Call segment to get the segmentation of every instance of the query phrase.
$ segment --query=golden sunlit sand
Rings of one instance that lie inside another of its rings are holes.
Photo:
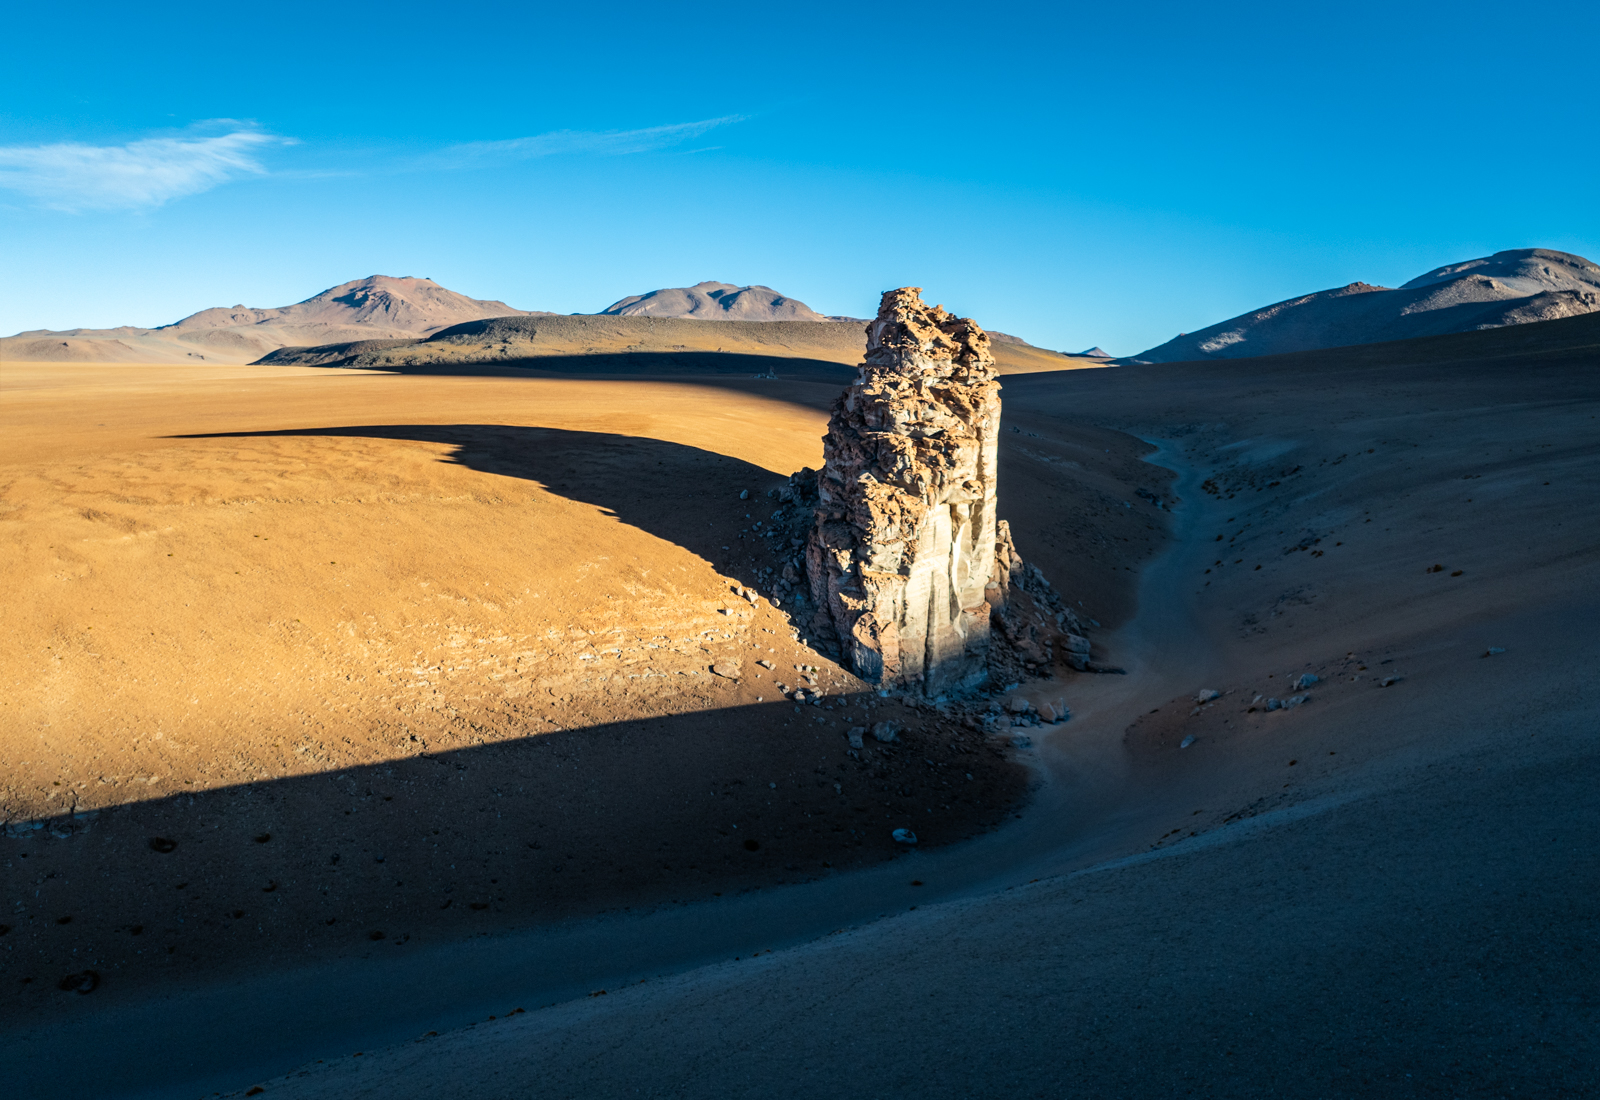
[[[834,382],[711,376],[674,379],[440,375],[279,366],[11,364],[5,366],[5,583],[3,794],[10,829],[71,831],[79,871],[50,904],[72,911],[71,929],[43,920],[17,928],[49,968],[70,967],[73,952],[105,959],[113,997],[167,974],[216,972],[369,947],[373,933],[406,944],[619,903],[701,897],[730,888],[813,876],[892,855],[891,828],[909,824],[932,846],[990,827],[1025,788],[1025,774],[972,728],[880,698],[807,645],[771,595],[771,549],[756,531],[790,472],[816,463]],[[864,768],[845,754],[848,726],[888,719],[910,726],[918,756]],[[1100,571],[1098,612],[1110,622],[1128,602],[1121,557]],[[1110,432],[1117,454],[1094,447],[1112,482],[1144,447]],[[842,700],[836,709],[796,708],[783,695],[811,684]],[[1158,530],[1141,520],[1134,559],[1153,550]],[[55,993],[43,978],[25,985],[19,1007]],[[151,836],[177,845],[153,854]]]

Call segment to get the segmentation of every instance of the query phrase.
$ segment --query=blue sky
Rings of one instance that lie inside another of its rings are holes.
[[[0,90],[0,330],[165,323],[210,305],[284,305],[365,274],[416,275],[527,310],[594,311],[627,294],[710,279],[770,285],[826,313],[871,314],[881,289],[909,284],[985,325],[1068,351],[1096,344],[1125,355],[1270,301],[1355,280],[1394,285],[1442,263],[1534,244],[1600,257],[1600,135],[1593,108],[1600,6],[1590,1],[1526,8],[1476,3],[677,6],[389,5],[88,5],[14,9]]]

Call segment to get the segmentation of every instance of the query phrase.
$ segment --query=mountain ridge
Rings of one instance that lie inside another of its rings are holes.
[[[12,360],[57,361],[165,362],[195,360],[248,362],[284,346],[304,346],[377,339],[420,339],[457,324],[497,316],[549,316],[540,312],[519,310],[498,300],[476,300],[424,278],[375,275],[342,283],[289,306],[259,308],[241,305],[205,308],[164,326],[119,326],[105,329],[29,330],[0,340],[0,354]]]
[[[1440,266],[1394,289],[1358,282],[1280,301],[1178,337],[1129,357],[1129,361],[1154,363],[1239,358],[1376,343],[1558,319],[1600,310],[1600,267],[1580,256],[1548,249],[1530,248],[1500,251],[1489,256]]]

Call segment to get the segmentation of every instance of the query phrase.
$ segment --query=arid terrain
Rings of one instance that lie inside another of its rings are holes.
[[[356,341],[309,347],[285,347],[262,357],[261,364],[356,367],[419,373],[466,371],[473,374],[494,367],[559,374],[604,375],[758,375],[846,384],[865,350],[864,324],[781,320],[761,323],[630,316],[551,316],[490,318],[444,328],[425,339]],[[994,342],[994,353],[1002,375],[1104,365],[1092,357],[1066,356],[1014,340]]]
[[[680,899],[829,872],[892,855],[891,828],[911,824],[933,846],[993,825],[1028,783],[1000,749],[950,717],[881,699],[805,644],[772,595],[790,551],[765,534],[788,473],[819,461],[821,423],[840,382],[619,376],[613,362],[601,378],[407,375],[321,368],[7,364],[6,601],[3,804],[17,874],[43,879],[6,919],[8,1017],[53,1003],[60,977],[90,965],[104,973],[106,1000],[156,981],[305,957],[462,934],[617,904]],[[1128,612],[1130,585],[1112,573],[1154,551],[1160,523],[1121,516],[1130,538],[1078,590],[1108,622]],[[1088,460],[1096,484],[1057,486],[1100,510],[1142,466],[1138,441],[1115,435]],[[906,727],[898,746],[849,755],[845,731],[888,719]],[[802,709],[784,696],[815,685],[829,703]],[[33,844],[49,831],[73,833],[66,844]]]
[[[1019,546],[1092,625],[1098,675],[1058,666],[1019,693],[1071,706],[1068,723],[988,734],[963,715],[876,695],[810,646],[775,585],[789,550],[767,535],[788,473],[819,462],[821,432],[860,342],[824,354],[786,328],[628,318],[474,321],[459,335],[237,366],[5,362],[0,529],[7,560],[0,724],[6,934],[0,940],[0,1075],[35,1095],[441,1096],[770,1094],[881,1095],[1586,1095],[1594,1092],[1599,871],[1593,632],[1600,548],[1600,314],[1455,335],[1251,359],[1092,369],[1025,345],[995,345],[1005,378],[999,507]],[[888,719],[902,740],[851,755],[846,729]],[[914,827],[922,843],[897,852],[893,827]]]

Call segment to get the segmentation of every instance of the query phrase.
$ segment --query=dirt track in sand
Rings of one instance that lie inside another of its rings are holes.
[[[744,585],[771,594],[765,568],[782,560],[754,530],[787,472],[817,462],[833,381],[409,375],[299,368],[6,365],[3,492],[9,631],[0,643],[8,684],[0,712],[3,812],[14,833],[45,820],[69,839],[7,838],[6,1014],[49,1008],[60,977],[92,965],[106,976],[97,998],[128,997],[151,984],[426,943],[619,905],[678,900],[823,875],[892,857],[891,829],[908,824],[935,847],[993,825],[1024,792],[1026,774],[971,729],[879,699],[801,642],[781,609],[736,595]],[[1081,438],[1024,439],[1056,456],[1054,491],[1121,526],[1066,588],[1109,626],[1127,612],[1130,568],[1157,546],[1162,517],[1127,485],[1150,474],[1128,436],[1085,429]],[[1082,519],[1017,511],[1018,542],[1050,570],[1069,560],[1056,545],[1087,534]],[[850,725],[886,719],[905,725],[904,745],[852,759],[842,734]],[[830,704],[800,712],[780,694],[814,679]],[[743,669],[736,681],[709,671],[731,660]]]

